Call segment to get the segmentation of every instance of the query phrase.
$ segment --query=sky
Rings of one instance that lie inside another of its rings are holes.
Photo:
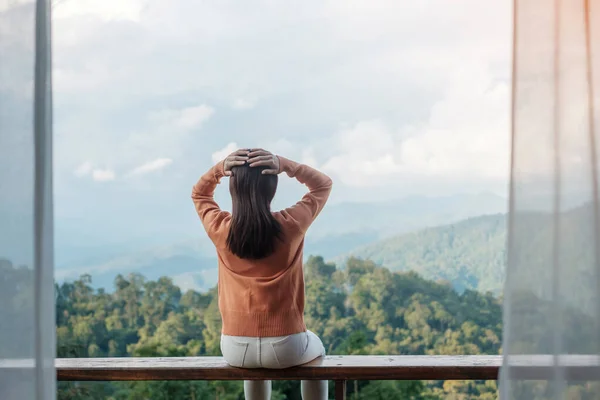
[[[335,181],[331,202],[387,200],[417,194],[432,196],[485,191],[506,195],[509,169],[509,137],[511,9],[510,1],[446,0],[401,1],[395,0],[278,1],[110,0],[53,0],[54,174],[57,242],[71,246],[129,240],[149,241],[171,235],[197,235],[197,224],[190,198],[192,184],[213,164],[238,147],[260,147],[323,170]],[[300,197],[304,188],[283,178],[276,205],[284,206]],[[26,0],[0,0],[0,14],[16,16],[16,10],[31,3]],[[227,192],[220,188],[217,198],[227,208]]]

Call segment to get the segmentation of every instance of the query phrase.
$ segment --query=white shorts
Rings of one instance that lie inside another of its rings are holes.
[[[226,362],[232,366],[242,368],[259,368],[278,369],[291,367],[304,364],[325,355],[325,349],[319,337],[311,331],[307,331],[287,336],[273,337],[266,337],[262,338],[256,337],[229,336],[221,335],[221,350]]]

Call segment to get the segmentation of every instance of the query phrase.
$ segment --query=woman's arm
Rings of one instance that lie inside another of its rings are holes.
[[[271,153],[262,149],[252,149],[248,155],[250,159],[248,161],[250,167],[254,167],[261,166],[267,168],[261,172],[264,174],[278,174],[285,171],[289,177],[295,177],[300,183],[304,184],[308,187],[309,191],[300,201],[293,206],[280,212],[287,219],[293,220],[302,232],[305,232],[322,210],[328,198],[332,188],[332,180],[325,174],[307,165],[301,164]]]
[[[306,231],[324,207],[329,197],[332,187],[332,179],[325,174],[309,166],[295,162],[278,155],[280,166],[280,172],[285,172],[290,178],[295,178],[301,183],[306,185],[309,190],[295,205],[282,211],[282,214],[288,214],[297,224],[302,232]]]
[[[239,150],[229,155],[225,160],[219,162],[203,175],[195,185],[192,190],[192,197],[197,213],[201,220],[208,235],[213,239],[215,232],[219,230],[223,221],[230,213],[222,211],[214,199],[214,192],[222,177],[231,175],[231,168],[235,166],[242,165],[246,162],[248,151],[244,150]]]
[[[213,238],[213,233],[218,230],[223,220],[229,214],[222,211],[214,199],[214,192],[221,179],[225,174],[223,160],[215,165],[201,177],[193,187],[191,196],[195,206],[197,213],[201,220],[206,231],[211,239]]]

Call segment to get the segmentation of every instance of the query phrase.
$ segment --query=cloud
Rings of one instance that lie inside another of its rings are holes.
[[[116,177],[115,173],[113,170],[107,169],[94,169],[92,172],[92,176],[93,180],[100,182],[113,181]]]
[[[235,99],[232,105],[232,108],[236,110],[248,110],[254,108],[256,104],[256,102],[252,100],[242,98],[238,98],[236,99]]]
[[[118,20],[122,20],[139,21],[145,6],[148,2],[147,0],[129,0],[125,2],[116,0],[106,0],[102,1],[94,0],[79,0],[75,1],[69,0],[54,0],[52,9],[54,18],[60,19],[76,17],[81,18],[88,16],[93,16],[101,19],[105,21]]]
[[[28,4],[34,3],[34,0],[0,0],[0,13],[3,12],[8,11],[12,9],[17,8],[23,5]]]
[[[185,131],[199,128],[214,114],[215,110],[211,107],[203,104],[198,106],[184,108],[175,110],[171,109],[162,110],[156,113],[151,115],[151,119],[158,122],[167,127],[178,128]]]
[[[73,165],[80,163],[82,158],[93,160],[95,165],[109,165],[116,170],[129,171],[128,176],[145,173],[166,167],[173,159],[183,160],[186,152],[197,145],[198,139],[205,139],[204,135],[194,135],[215,113],[214,108],[204,104],[195,106],[173,107],[155,111],[139,110],[136,118],[130,117],[130,108],[100,111],[96,108],[80,108],[76,105],[66,116],[57,111],[56,120],[56,156],[55,174],[59,175],[66,171],[73,175]],[[78,166],[75,176],[82,177],[91,173],[89,164]],[[83,132],[81,126],[86,126]]]
[[[136,175],[140,175],[155,171],[162,169],[166,167],[172,163],[172,159],[168,158],[159,158],[152,161],[143,164],[137,167],[130,171],[127,175],[130,176]]]
[[[505,85],[510,79],[510,2],[497,2],[491,5],[475,0],[433,0],[416,8],[411,1],[384,0],[320,1],[310,0],[297,7],[267,0],[219,2],[133,0],[124,4],[116,0],[64,0],[53,13],[54,41],[56,164],[57,194],[67,208],[67,193],[81,191],[71,180],[74,167],[83,159],[121,171],[132,171],[151,160],[166,158],[178,161],[163,178],[165,201],[172,201],[198,172],[239,147],[255,145],[326,170],[336,179],[336,197],[356,192],[355,187],[369,187],[363,200],[389,198],[426,192],[430,196],[483,188],[489,182],[505,181],[507,155],[509,102]],[[147,190],[142,181],[120,196],[135,196],[134,190]]]
[[[507,182],[509,170],[509,88],[506,82],[494,82],[493,77],[485,67],[467,69],[454,77],[442,99],[433,105],[428,119],[422,123],[408,124],[394,128],[380,119],[361,121],[337,133],[332,141],[333,155],[327,158],[322,167],[340,178],[343,183],[352,186],[370,186],[413,179],[462,180],[486,180]]]
[[[94,168],[93,163],[89,161],[85,161],[78,166],[73,172],[76,177],[81,178],[89,176],[95,181],[99,182],[103,182],[115,180],[116,176],[115,172],[110,169]]]
[[[93,166],[91,162],[87,161],[78,166],[74,171],[74,175],[78,177],[83,177],[89,175],[92,171]]]
[[[223,160],[230,154],[235,151],[239,149],[238,145],[234,142],[230,142],[223,148],[213,153],[211,156],[213,163],[216,163]]]

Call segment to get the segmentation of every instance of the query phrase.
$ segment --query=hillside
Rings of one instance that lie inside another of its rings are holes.
[[[99,240],[84,240],[87,236],[80,234],[75,238],[65,233],[73,222],[57,220],[56,278],[59,282],[73,280],[86,273],[94,274],[94,287],[111,287],[115,274],[143,273],[148,279],[157,279],[161,276],[168,275],[185,289],[208,290],[216,283],[216,257],[214,248],[194,215],[189,218],[193,226],[188,234],[183,226],[179,236],[157,237],[150,241],[135,241],[109,245]],[[393,235],[453,222],[478,215],[503,211],[506,206],[506,200],[498,195],[484,193],[480,194],[460,194],[443,197],[413,196],[386,202],[374,203],[341,203],[328,205],[310,229],[305,241],[305,257],[317,254],[329,259],[343,255],[357,248]],[[7,249],[4,253],[0,242],[0,256],[19,262]]]
[[[334,260],[340,265],[350,256],[369,259],[394,271],[415,271],[427,279],[450,282],[456,290],[474,289],[483,292],[490,291],[496,295],[502,294],[506,264],[506,213],[471,218],[455,223],[399,235],[360,247]],[[561,281],[561,290],[568,294],[569,302],[583,310],[592,311],[596,292],[590,282],[594,282],[593,268],[595,255],[592,241],[594,236],[593,225],[590,221],[594,218],[594,209],[587,203],[564,211],[557,220],[551,213],[528,210],[519,211],[514,228],[516,274],[514,284],[515,289],[531,291],[540,296],[551,291],[552,281],[550,271],[557,250],[562,264],[569,265],[569,272]],[[554,238],[556,220],[560,223],[560,237]],[[555,238],[560,243],[557,249],[553,245]]]
[[[449,281],[458,292],[470,289],[497,294],[501,294],[505,271],[506,219],[505,213],[472,218],[448,225],[426,229],[393,237],[361,247],[336,260],[342,261],[351,256],[369,259],[394,271],[415,271],[427,279],[438,281]]]

